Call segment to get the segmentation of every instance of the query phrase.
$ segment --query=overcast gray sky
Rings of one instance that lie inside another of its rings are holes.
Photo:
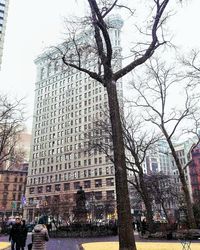
[[[10,0],[9,12],[4,50],[2,69],[0,73],[0,91],[18,97],[26,96],[26,100],[28,112],[28,116],[32,117],[33,107],[34,93],[35,71],[34,60],[46,46],[62,41],[63,35],[63,17],[70,14],[77,14],[80,10],[80,2],[85,2],[82,0],[27,0]],[[188,51],[190,48],[195,47],[200,49],[200,32],[199,28],[200,20],[200,0],[187,0],[187,2],[182,8],[181,6],[176,16],[172,18],[173,23],[169,23],[174,32],[174,43],[181,47],[182,51]],[[29,131],[31,127],[31,117],[27,124]]]

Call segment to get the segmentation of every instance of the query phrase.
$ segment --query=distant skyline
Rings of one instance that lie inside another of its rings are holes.
[[[34,99],[35,77],[36,71],[34,63],[35,58],[42,52],[44,48],[62,41],[64,37],[63,30],[64,32],[63,17],[68,15],[77,14],[81,9],[79,5],[84,2],[87,4],[87,1],[70,1],[70,5],[68,0],[57,0],[56,2],[52,0],[10,0],[7,28],[6,32],[3,59],[0,75],[0,92],[7,93],[12,96],[20,98],[25,96],[26,98],[27,114],[29,118],[27,123],[28,131],[31,131],[33,108]],[[170,23],[170,29],[174,32],[174,36],[173,40],[175,45],[179,46],[183,52],[188,51],[193,47],[200,48],[200,33],[199,29],[200,17],[199,13],[200,7],[200,0],[192,0],[185,3],[177,12]]]

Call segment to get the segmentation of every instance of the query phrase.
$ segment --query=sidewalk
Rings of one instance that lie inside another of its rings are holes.
[[[176,242],[171,243],[165,242],[136,242],[137,250],[160,250],[182,250],[183,248],[181,244],[181,243]],[[119,245],[118,242],[96,242],[94,243],[88,243],[82,244],[82,246],[83,250],[117,250],[119,249]],[[191,243],[191,250],[199,250],[200,248],[200,243]]]

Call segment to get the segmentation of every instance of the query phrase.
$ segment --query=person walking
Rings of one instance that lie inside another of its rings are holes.
[[[15,220],[15,224],[12,226],[9,237],[9,241],[11,241],[11,250],[20,250],[21,242],[21,238],[22,228],[21,221],[20,217],[16,217]]]
[[[25,220],[22,220],[21,222],[22,228],[21,229],[20,244],[20,249],[23,250],[25,249],[26,243],[27,238],[28,230],[25,223]]]
[[[46,250],[46,241],[50,240],[49,239],[49,237],[47,229],[45,225],[43,224],[37,224],[34,228],[32,234],[32,250]]]
[[[141,223],[141,235],[144,236],[147,230],[147,226],[146,219],[144,218]]]

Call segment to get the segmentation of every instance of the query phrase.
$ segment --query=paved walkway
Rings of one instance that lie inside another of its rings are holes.
[[[79,250],[79,245],[83,243],[92,242],[117,242],[118,240],[118,236],[108,237],[88,238],[55,238],[57,239],[51,238],[49,242],[47,242],[47,250]],[[165,242],[169,243],[173,242],[177,242],[178,241],[156,240],[148,240],[140,239],[137,233],[136,232],[135,237],[136,241],[139,242]],[[4,241],[8,241],[8,236],[0,236],[0,242]],[[31,236],[30,234],[28,236],[27,243],[28,245],[31,241]],[[192,241],[200,243],[200,239],[199,241]]]
[[[98,242],[100,241],[105,242],[112,241],[116,241],[119,239],[116,237],[108,237],[104,238],[98,237],[100,238],[64,238],[66,239],[60,238],[55,238],[57,239],[51,238],[47,244],[47,250],[79,250],[79,245],[83,243],[90,242]],[[0,238],[0,242],[4,241],[8,241],[8,236],[1,236]],[[28,245],[31,241],[31,236],[29,233],[27,240],[27,243]]]

